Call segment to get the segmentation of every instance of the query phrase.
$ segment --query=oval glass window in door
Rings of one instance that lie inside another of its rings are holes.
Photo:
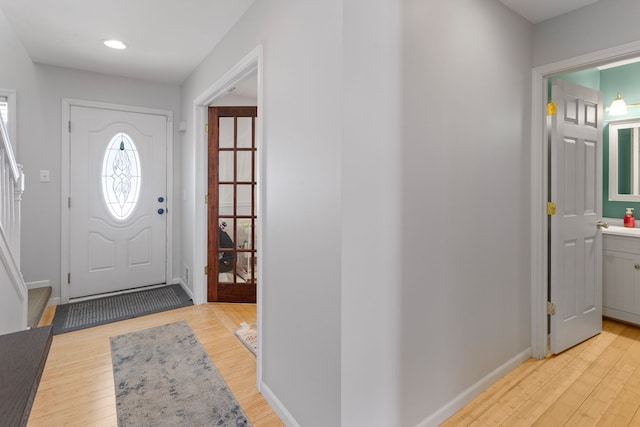
[[[129,217],[134,210],[139,198],[141,182],[141,172],[139,155],[136,147],[130,136],[122,132],[115,135],[109,143],[105,151],[101,176],[104,201],[109,212],[117,220],[124,220]]]

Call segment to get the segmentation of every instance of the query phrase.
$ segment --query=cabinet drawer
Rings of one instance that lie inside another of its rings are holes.
[[[608,235],[603,235],[603,249],[607,250],[630,253],[640,254],[640,238],[635,237],[631,237]]]

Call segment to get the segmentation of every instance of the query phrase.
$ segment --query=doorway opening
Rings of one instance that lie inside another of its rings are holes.
[[[257,253],[262,253],[264,216],[262,211],[264,192],[264,155],[261,113],[263,102],[262,90],[263,46],[257,46],[210,87],[194,100],[194,117],[193,130],[195,137],[195,218],[193,230],[193,263],[194,267],[193,282],[194,304],[207,303],[207,275],[205,271],[207,265],[208,245],[207,238],[208,216],[206,200],[208,191],[208,136],[204,126],[208,123],[208,108],[230,93],[237,92],[242,82],[255,75],[255,90],[258,115],[255,127],[256,153],[256,168],[255,205],[257,221],[256,242],[255,246]],[[256,317],[258,330],[262,323],[262,271],[263,257],[259,256],[255,270],[256,284]],[[256,371],[257,389],[261,391],[262,367],[262,341],[258,340],[257,350]]]
[[[549,180],[549,149],[547,143],[546,111],[548,79],[564,74],[640,56],[640,41],[534,68],[532,75],[532,140],[531,163],[532,167],[531,200],[532,212],[531,259],[531,317],[532,357],[544,358],[547,353],[548,298],[547,285],[550,272],[547,262],[549,255],[549,218],[547,211]],[[612,100],[605,99],[605,105]]]

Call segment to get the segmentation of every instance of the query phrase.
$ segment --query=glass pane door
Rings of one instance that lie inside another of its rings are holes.
[[[208,300],[230,302],[256,302],[256,270],[257,262],[256,239],[256,167],[255,120],[257,112],[256,107],[209,107],[209,168],[208,271]]]

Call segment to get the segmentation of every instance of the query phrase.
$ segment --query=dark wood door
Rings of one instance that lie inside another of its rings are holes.
[[[208,302],[256,302],[257,265],[256,236],[256,153],[255,130],[257,107],[209,107],[208,122],[208,256]]]

